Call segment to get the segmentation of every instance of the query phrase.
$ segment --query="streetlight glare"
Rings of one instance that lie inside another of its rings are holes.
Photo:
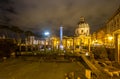
[[[45,32],[44,34],[45,36],[49,36],[51,34],[49,32]]]
[[[114,37],[110,36],[107,38],[111,41],[113,38]]]

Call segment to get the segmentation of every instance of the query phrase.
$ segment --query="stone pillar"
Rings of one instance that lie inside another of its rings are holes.
[[[88,38],[88,48],[90,54],[91,48],[91,38]]]
[[[63,50],[63,42],[62,44],[63,36],[63,27],[61,25],[60,30],[60,49]]]
[[[120,43],[119,41],[120,39],[118,38],[119,36],[119,34],[115,34],[115,61],[120,62],[120,53],[119,55],[120,51],[120,45],[119,47]]]
[[[75,47],[74,36],[73,39],[73,52],[74,54]]]
[[[66,52],[68,48],[67,47],[67,37],[65,40],[65,46]]]

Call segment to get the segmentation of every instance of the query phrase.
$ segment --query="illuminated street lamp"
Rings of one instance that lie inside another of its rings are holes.
[[[108,36],[108,41],[110,46],[114,45],[113,44],[113,36]]]
[[[50,32],[46,31],[44,32],[45,40],[45,53],[47,48],[46,47],[48,44],[49,46],[50,37],[49,39],[50,35]]]
[[[108,39],[110,41],[114,38],[111,36],[109,36]]]
[[[44,32],[45,37],[46,36],[49,36],[51,34],[48,32]]]
[[[47,39],[49,43],[50,40],[50,32],[46,31],[45,30],[44,35],[47,42]]]

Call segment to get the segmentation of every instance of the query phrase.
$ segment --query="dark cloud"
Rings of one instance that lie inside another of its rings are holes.
[[[53,33],[57,33],[60,25],[63,25],[64,27],[64,31],[66,35],[72,35],[74,34],[74,30],[77,26],[77,24],[79,20],[80,17],[83,16],[85,17],[87,22],[90,24],[91,30],[92,31],[93,31],[100,27],[101,24],[103,23],[113,14],[120,4],[120,0],[11,0],[14,1],[14,5],[15,9],[18,14],[16,15],[10,15],[14,18],[13,19],[12,23],[22,28],[27,29],[33,30],[36,31],[44,31],[45,29],[49,30],[50,29]],[[70,33],[67,32],[71,31],[70,32]]]

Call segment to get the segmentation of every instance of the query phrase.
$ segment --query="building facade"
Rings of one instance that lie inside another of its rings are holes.
[[[74,40],[78,42],[74,43],[78,46],[88,46],[90,43],[90,28],[88,23],[86,21],[85,23],[85,18],[84,17],[80,17],[80,22],[79,20],[78,26],[75,31],[75,34],[76,38]]]
[[[69,51],[67,52],[71,51],[76,52],[80,52],[80,48],[82,47],[86,47],[84,46],[89,47],[90,43],[90,38],[91,40],[90,35],[90,28],[88,23],[86,21],[85,23],[85,18],[84,17],[80,17],[80,20],[78,24],[76,29],[75,30],[75,36],[67,37],[69,36],[63,36],[62,41],[63,46],[64,50]],[[59,49],[60,42],[60,38],[58,37],[51,37],[52,45],[53,49]]]
[[[108,19],[108,20],[104,25],[103,27],[99,29],[96,33],[96,38],[100,43],[100,40],[102,44],[109,48],[115,48],[115,60],[119,62],[120,62],[120,6],[115,13],[114,13],[110,19]]]

